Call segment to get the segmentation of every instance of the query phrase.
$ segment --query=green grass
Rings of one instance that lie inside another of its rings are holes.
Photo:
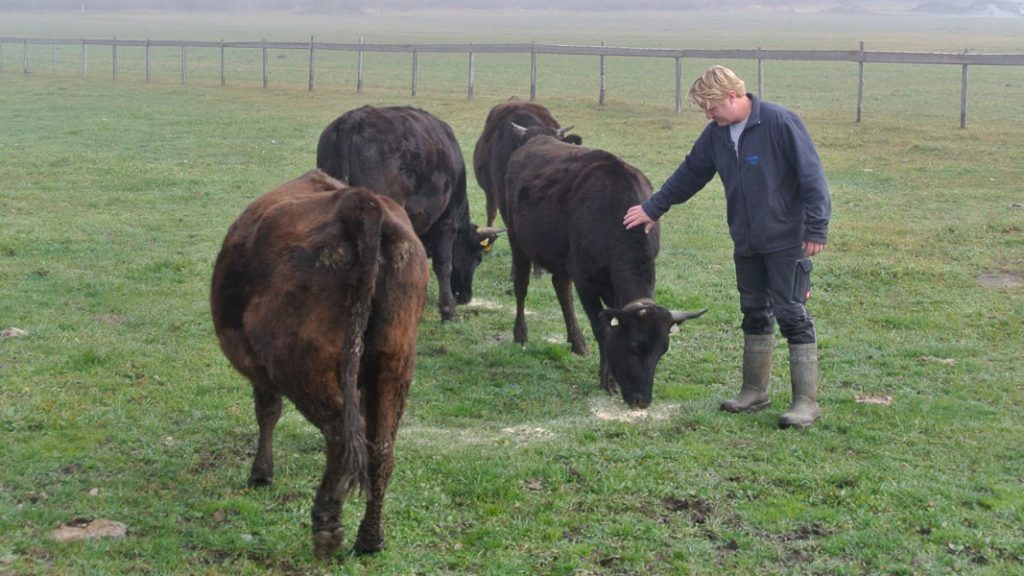
[[[1024,574],[1024,463],[1021,453],[1024,287],[981,285],[984,272],[1024,277],[1024,220],[1018,160],[1024,153],[1022,70],[973,68],[969,128],[958,130],[959,67],[870,66],[863,123],[854,123],[855,66],[797,63],[768,65],[766,96],[799,109],[817,142],[832,186],[835,212],[829,249],[818,257],[811,305],[820,334],[823,419],[811,431],[779,431],[775,422],[789,400],[784,345],[776,350],[772,409],[753,415],[726,415],[716,405],[738,388],[741,336],[722,192],[717,183],[665,216],[656,299],[676,308],[709,307],[709,314],[685,325],[659,366],[650,418],[632,423],[601,418],[622,409],[597,386],[597,359],[571,356],[548,279],[534,280],[528,301],[531,341],[524,349],[513,343],[508,244],[500,243],[477,273],[476,304],[461,309],[462,323],[440,324],[433,281],[420,333],[418,369],[396,450],[396,468],[385,506],[386,550],[377,556],[314,561],[309,540],[309,506],[323,467],[320,435],[289,406],[278,429],[276,486],[263,491],[244,488],[256,436],[249,387],[220,354],[206,304],[212,263],[228,225],[253,198],[312,166],[318,132],[337,115],[361,104],[415,103],[451,123],[468,158],[490,105],[529,88],[529,59],[478,57],[477,99],[466,101],[463,69],[422,57],[419,97],[409,99],[407,59],[368,63],[366,92],[356,95],[350,62],[318,63],[326,78],[309,94],[299,53],[275,60],[270,89],[259,88],[258,55],[221,89],[215,55],[194,54],[189,85],[181,86],[174,49],[149,85],[134,67],[114,81],[99,63],[82,79],[73,48],[54,72],[44,50],[25,77],[7,45],[0,80],[0,328],[21,327],[29,336],[0,340],[0,574]],[[157,14],[139,18],[4,15],[0,34],[296,40],[337,26],[337,41],[490,41],[476,29],[493,25],[495,38],[646,46],[842,48],[858,37],[874,49],[1007,51],[1019,24],[929,19],[844,28],[830,15],[818,29],[803,15],[733,20],[671,17],[645,30],[638,15],[559,15],[541,29],[514,13],[442,21],[428,15],[384,14],[323,22],[300,16],[207,20]],[[704,124],[692,107],[674,115],[672,63],[611,60],[609,105],[596,106],[596,64],[544,56],[539,99],[590,143],[621,155],[660,185]],[[128,538],[58,545],[49,531],[77,517],[106,518],[128,524]],[[356,497],[345,514],[348,550],[362,509]],[[470,200],[476,222],[483,220],[483,194],[471,179]],[[890,407],[857,403],[857,395],[891,395]],[[730,63],[753,82],[753,62]],[[687,62],[684,74],[692,77],[704,63]]]

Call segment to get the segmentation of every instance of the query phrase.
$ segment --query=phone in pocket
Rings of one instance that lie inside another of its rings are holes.
[[[804,258],[796,261],[795,274],[793,289],[793,295],[794,299],[802,303],[806,303],[810,297],[811,285],[810,277],[813,266],[811,258]]]

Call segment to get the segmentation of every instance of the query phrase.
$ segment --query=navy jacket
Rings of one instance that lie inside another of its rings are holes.
[[[653,197],[643,203],[643,210],[653,219],[659,219],[672,205],[685,202],[703,188],[716,174],[720,175],[727,201],[727,219],[737,256],[773,252],[798,246],[804,241],[826,244],[831,210],[831,199],[821,162],[808,132],[796,114],[779,105],[763,101],[752,94],[747,94],[752,101],[751,111],[739,142],[739,156],[734,150],[729,127],[709,122],[684,160]]]

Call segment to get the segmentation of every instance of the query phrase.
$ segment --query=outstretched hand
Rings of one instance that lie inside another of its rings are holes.
[[[626,229],[631,229],[639,225],[644,225],[644,232],[649,234],[653,226],[654,222],[643,209],[641,205],[637,204],[628,209],[624,217],[623,222]]]

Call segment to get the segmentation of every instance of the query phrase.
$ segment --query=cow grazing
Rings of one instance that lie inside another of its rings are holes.
[[[473,167],[476,180],[485,193],[486,203],[487,225],[492,226],[499,210],[505,221],[505,198],[504,183],[509,159],[520,143],[512,128],[513,124],[523,127],[544,127],[554,129],[560,139],[580,145],[582,141],[578,135],[566,136],[571,127],[563,129],[547,108],[537,103],[523,101],[514,96],[495,106],[491,109],[486,119],[484,128],[475,146],[473,160]]]
[[[490,228],[479,228],[470,222],[465,165],[460,147],[450,126],[427,112],[413,107],[363,107],[343,113],[323,130],[317,148],[317,167],[352,186],[364,186],[393,199],[404,207],[431,260],[438,283],[438,305],[441,318],[446,321],[457,319],[456,303],[465,304],[472,300],[472,283],[476,268],[501,231]]]
[[[416,330],[424,309],[429,274],[426,254],[401,206],[364,188],[350,188],[316,169],[269,192],[248,206],[228,230],[212,276],[211,311],[221,348],[234,367],[252,383],[259,437],[248,483],[253,486],[269,485],[273,478],[272,436],[286,396],[325,438],[326,468],[312,505],[313,550],[319,558],[332,554],[343,542],[342,507],[346,495],[357,486],[366,492],[366,508],[354,546],[358,552],[373,552],[382,549],[381,505],[393,468],[393,447],[415,365]]]
[[[571,291],[574,283],[600,349],[600,377],[603,388],[613,394],[618,387],[625,402],[635,408],[645,408],[651,404],[655,367],[667,349],[670,329],[705,312],[674,312],[652,302],[655,282],[655,260],[660,243],[657,225],[648,235],[641,229],[626,230],[621,221],[627,209],[651,196],[651,184],[640,171],[607,152],[561,142],[551,128],[514,128],[523,145],[511,155],[506,178],[507,226],[512,253],[514,289],[516,298],[515,341],[524,345],[527,340],[524,306],[532,264],[550,271],[574,353],[585,355],[588,349],[576,321]]]

